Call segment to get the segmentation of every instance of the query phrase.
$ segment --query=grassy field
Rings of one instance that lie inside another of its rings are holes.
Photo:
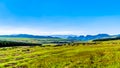
[[[8,41],[21,42],[30,43],[34,43],[47,44],[53,44],[55,42],[72,42],[70,40],[57,38],[26,38],[12,37],[0,37],[0,40],[4,41]]]
[[[106,42],[103,42],[99,44],[92,45],[92,44],[87,45],[77,44],[73,46],[69,45],[63,46],[56,46],[58,47],[50,46],[43,47],[37,46],[26,46],[16,47],[8,47],[0,48],[0,68],[120,68],[120,41],[110,41]]]

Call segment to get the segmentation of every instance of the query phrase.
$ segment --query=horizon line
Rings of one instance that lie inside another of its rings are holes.
[[[13,33],[15,34],[0,34],[1,35],[21,35],[19,34],[23,35],[21,34],[26,35],[33,35],[42,36],[46,36],[59,35],[70,35],[77,36],[81,36],[94,35],[104,34],[113,35],[118,35],[120,34],[115,34],[103,33],[91,34],[78,34],[80,35],[76,34],[36,34],[24,33],[15,33],[17,34]]]

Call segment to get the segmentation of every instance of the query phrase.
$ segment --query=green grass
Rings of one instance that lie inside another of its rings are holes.
[[[34,43],[48,44],[52,44],[50,43],[58,41],[56,42],[62,42],[66,41],[70,42],[70,41],[66,39],[54,38],[26,38],[12,37],[0,37],[0,40],[5,41],[10,41],[21,42]]]
[[[31,46],[23,47],[12,47],[0,48],[0,68],[120,68],[120,45],[119,43],[120,41],[109,41],[107,42],[101,42],[100,44],[92,45],[93,44],[89,45],[82,46],[84,45],[65,46],[60,46],[56,47],[52,46],[45,47],[35,46],[29,47]]]

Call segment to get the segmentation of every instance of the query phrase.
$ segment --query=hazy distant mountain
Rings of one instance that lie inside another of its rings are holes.
[[[15,35],[0,35],[0,37],[12,37],[25,38],[57,38],[57,37],[45,36],[32,35],[26,34],[19,34]]]
[[[98,39],[111,37],[113,36],[106,34],[99,34],[97,35],[91,35],[83,36],[83,35],[76,37],[71,37],[71,36],[67,38],[73,40],[78,40],[85,41]]]
[[[51,37],[57,37],[67,39],[69,37],[76,37],[76,35],[51,35]]]
[[[19,34],[15,35],[0,35],[0,37],[8,37],[13,38],[11,37],[15,38],[13,37],[22,38],[56,38],[54,39],[59,38],[60,39],[61,38],[75,41],[86,41],[99,39],[108,38],[120,38],[120,35],[111,35],[105,34],[91,35],[86,35],[88,36],[80,35],[81,36],[73,35],[57,35],[43,36],[36,35],[22,34]]]
[[[80,35],[81,36],[73,35],[51,35],[52,37],[56,37],[63,38],[71,40],[84,41],[92,40],[106,38],[113,37],[117,37],[118,35],[116,35],[112,36],[114,35],[103,34],[99,34],[97,35],[86,35],[88,36]],[[120,36],[120,35],[119,35],[119,36]]]

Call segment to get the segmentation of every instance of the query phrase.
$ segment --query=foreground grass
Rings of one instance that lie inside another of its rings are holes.
[[[14,47],[0,48],[0,68],[120,68],[120,44],[116,44],[100,43],[102,44],[97,44],[93,46],[92,45],[86,46],[79,45],[73,46],[67,46],[49,47],[41,47],[37,46],[33,47]]]

